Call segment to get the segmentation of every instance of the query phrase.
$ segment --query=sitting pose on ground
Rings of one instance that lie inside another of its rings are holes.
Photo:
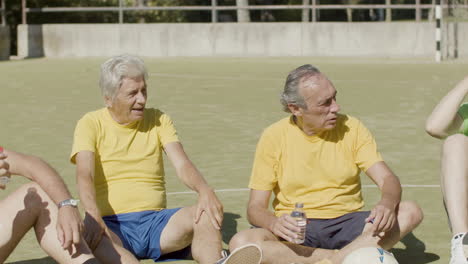
[[[468,231],[468,103],[463,103],[468,93],[468,76],[465,79],[458,83],[437,105],[427,120],[426,125],[426,130],[431,136],[445,140],[443,146],[441,164],[441,179],[444,202],[449,217],[449,221],[453,237],[451,241],[451,257],[450,264],[468,264],[468,236],[466,235]]]
[[[249,186],[251,190],[247,212],[249,221],[255,228],[239,232],[230,242],[230,248],[234,249],[248,243],[258,243],[263,251],[264,263],[313,263],[323,259],[336,257],[334,249],[341,249],[360,236],[366,241],[372,241],[371,246],[389,249],[421,222],[423,217],[422,211],[416,203],[408,201],[401,201],[401,186],[399,180],[383,160],[371,133],[359,120],[351,116],[339,113],[340,107],[337,102],[337,92],[331,81],[315,67],[308,64],[295,69],[288,75],[281,100],[284,110],[292,114],[265,129],[258,143]],[[361,211],[364,204],[361,192],[360,171],[365,172],[376,184],[381,192],[381,198],[371,211]],[[300,245],[285,242],[292,242],[298,237],[299,225],[290,215],[297,203],[302,203],[307,219],[305,242]],[[269,208],[270,195],[274,192],[273,213]]]
[[[94,257],[81,236],[83,224],[76,206],[76,201],[71,196],[63,181],[56,171],[45,162],[39,158],[5,149],[0,147],[0,176],[2,180],[0,184],[0,189],[5,189],[11,175],[18,175],[23,176],[33,181],[18,188],[0,202],[0,263],[4,263],[23,237],[30,229],[34,228],[37,239],[43,250],[58,262],[64,264],[99,263]]]
[[[146,108],[147,98],[147,74],[143,61],[139,58],[128,54],[111,58],[101,65],[100,85],[106,106],[98,110],[85,114],[78,122],[75,130],[71,161],[76,164],[79,194],[86,212],[85,221],[85,239],[93,249],[99,246],[102,237],[112,237],[116,244],[121,244],[137,258],[158,260],[187,258],[191,248],[191,256],[198,262],[204,264],[224,263],[229,264],[259,264],[261,257],[261,251],[256,245],[249,245],[237,250],[228,256],[223,256],[220,230],[223,218],[223,207],[212,189],[187,156],[179,140],[174,126],[170,117],[158,109]],[[194,206],[170,209],[166,208],[166,196],[163,152],[175,168],[177,176],[191,189],[198,193],[198,200]]]

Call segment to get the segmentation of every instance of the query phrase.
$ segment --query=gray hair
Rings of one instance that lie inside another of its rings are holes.
[[[146,82],[148,75],[144,63],[142,59],[136,56],[132,55],[125,54],[123,55],[115,56],[109,59],[101,65],[101,68],[99,84],[103,96],[109,98],[113,99],[120,87],[124,78],[131,78],[143,76]]]
[[[303,97],[299,92],[299,86],[304,78],[309,77],[315,76],[321,73],[318,68],[310,64],[306,64],[297,68],[289,73],[287,77],[283,92],[282,92],[280,97],[280,101],[283,106],[283,111],[291,113],[290,109],[288,108],[288,104],[294,104],[301,108],[306,109],[308,108]]]

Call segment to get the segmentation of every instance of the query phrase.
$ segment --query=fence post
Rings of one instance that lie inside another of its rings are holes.
[[[217,6],[217,0],[211,0],[211,7],[212,5],[211,14],[211,19],[212,23],[214,23],[218,22],[216,6]]]
[[[306,7],[302,9],[302,22],[308,22],[310,21],[309,17],[310,9],[310,0],[303,0],[302,2],[305,7],[306,5]]]
[[[123,22],[123,10],[122,8],[123,4],[123,0],[119,0],[119,24],[122,24]]]
[[[387,7],[386,10],[386,20],[387,22],[391,22],[392,18],[392,9],[389,7]],[[386,0],[386,5],[391,5],[391,0]]]
[[[236,0],[237,12],[237,22],[246,22],[244,23],[250,22],[250,9],[246,9],[249,5],[249,1],[247,0]]]
[[[441,0],[436,0],[435,12],[436,22],[435,38],[436,42],[436,46],[435,61],[439,63],[442,59],[441,47],[442,37],[441,26],[442,14],[443,10],[442,12]]]
[[[2,26],[6,26],[6,5],[5,0],[2,0],[1,2],[1,6],[2,10],[1,13],[2,19],[2,23],[1,21]]]
[[[27,19],[26,15],[27,17],[26,10],[26,0],[22,0],[22,24],[27,24]]]
[[[416,0],[416,4],[415,17],[417,22],[420,22],[421,20],[421,15],[420,2],[421,2],[420,0]]]
[[[123,0],[119,0],[119,24],[122,24],[123,22],[123,8],[122,10],[123,4]]]
[[[316,0],[312,0],[312,8],[311,6],[312,14],[312,22],[316,22],[317,21],[316,8]]]

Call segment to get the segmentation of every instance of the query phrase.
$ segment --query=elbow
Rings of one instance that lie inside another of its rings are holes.
[[[446,137],[446,135],[445,131],[442,130],[436,126],[429,122],[427,122],[425,128],[426,133],[435,138],[442,139]]]
[[[249,224],[253,225],[254,221],[254,213],[256,209],[251,205],[248,205],[247,210],[247,219],[249,223]]]

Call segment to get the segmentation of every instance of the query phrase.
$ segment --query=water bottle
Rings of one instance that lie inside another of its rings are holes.
[[[303,207],[303,203],[297,203],[296,202],[294,211],[292,211],[291,216],[296,220],[297,224],[300,228],[301,229],[299,233],[297,234],[298,236],[297,238],[293,240],[293,243],[300,244],[304,243],[305,239],[306,228],[307,220],[306,215],[304,212]]]

